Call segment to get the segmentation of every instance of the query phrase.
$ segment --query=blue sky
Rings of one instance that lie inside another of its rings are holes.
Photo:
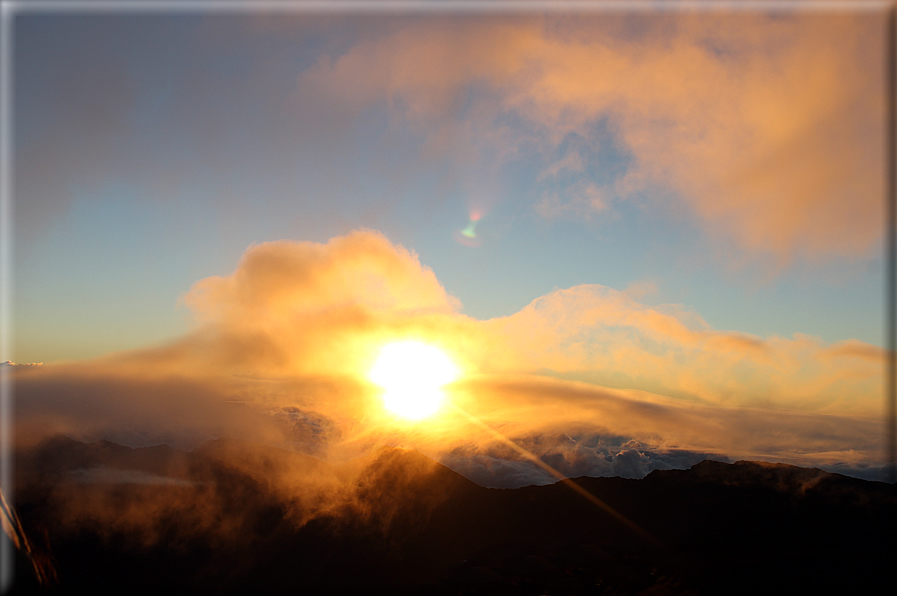
[[[407,55],[414,47],[395,49],[404,31],[430,25],[423,17],[239,16],[173,14],[135,17],[88,13],[19,15],[15,27],[15,348],[4,359],[50,361],[88,357],[176,337],[188,328],[190,315],[178,307],[179,298],[200,278],[232,271],[243,251],[252,243],[281,239],[323,241],[356,228],[370,228],[417,252],[469,315],[481,319],[510,315],[555,288],[595,283],[622,290],[639,285],[645,304],[678,303],[696,311],[715,329],[789,337],[797,331],[832,342],[853,338],[883,345],[882,225],[866,216],[843,225],[862,227],[870,242],[838,246],[820,256],[803,254],[800,236],[787,241],[788,249],[765,251],[701,219],[687,185],[659,176],[626,193],[619,184],[639,160],[621,128],[631,116],[600,107],[553,132],[525,109],[507,109],[506,88],[489,86],[477,73],[446,88],[424,81],[393,92],[375,88],[377,80],[335,89],[330,97],[306,86],[330,63],[332,81],[340,75],[336,67],[366,43]],[[608,43],[621,39],[620,54],[662,28],[660,16],[597,14],[578,30]],[[761,32],[744,42],[746,65],[765,47],[787,44],[776,64],[790,67],[788,54],[812,47],[818,32],[807,26],[806,40],[786,43],[762,16],[751,24]],[[463,43],[465,26],[489,27],[486,17],[455,17],[444,22],[444,44]],[[474,207],[486,210],[477,227],[481,245],[465,247],[453,240]],[[851,120],[850,154],[862,154],[877,138]],[[823,26],[855,31],[870,25],[861,18],[828,15]],[[604,205],[594,210],[574,200],[589,184],[600,191]],[[868,75],[857,93],[880,93],[880,73],[864,62]],[[677,44],[705,25],[699,17],[670,38]],[[562,33],[570,21],[517,20]],[[770,113],[805,107],[771,95]],[[876,49],[852,39],[848,58]],[[883,175],[874,163],[857,165],[863,175]],[[573,155],[576,167],[550,167]],[[792,29],[801,29],[808,18],[793,17]],[[861,200],[882,205],[879,195]]]

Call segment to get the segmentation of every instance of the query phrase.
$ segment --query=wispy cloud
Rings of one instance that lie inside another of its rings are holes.
[[[564,140],[575,134],[595,148],[608,140],[588,133],[590,124],[606,120],[617,144],[634,159],[614,181],[618,196],[637,196],[649,208],[660,208],[672,187],[678,205],[699,220],[706,234],[744,259],[769,258],[779,267],[799,258],[817,261],[841,256],[864,257],[876,251],[881,237],[883,81],[877,65],[882,54],[880,18],[845,14],[741,15],[632,15],[622,18],[539,20],[444,20],[409,24],[397,31],[360,42],[341,55],[324,59],[300,76],[299,87],[351,104],[354,112],[373,104],[388,105],[394,117],[405,119],[433,138],[442,138],[447,129],[466,131],[443,157],[509,161],[532,147],[544,156],[543,180],[564,171],[582,171],[581,156],[574,152],[559,153]],[[549,194],[537,211],[550,218],[568,203],[587,210],[587,204]],[[589,202],[597,211],[607,208],[609,200]]]

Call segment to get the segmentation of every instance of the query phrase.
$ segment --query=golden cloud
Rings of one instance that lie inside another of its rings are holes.
[[[371,230],[360,230],[324,243],[282,241],[250,246],[232,275],[209,277],[196,283],[184,300],[197,314],[198,328],[173,344],[106,356],[92,361],[15,370],[17,424],[24,438],[58,430],[85,439],[130,435],[133,441],[187,443],[227,436],[312,449],[323,456],[349,457],[383,444],[414,446],[436,456],[461,447],[492,445],[498,433],[514,439],[588,429],[671,448],[806,461],[819,458],[875,459],[884,360],[879,349],[854,339],[831,346],[810,336],[760,338],[711,328],[699,315],[679,305],[645,306],[626,293],[593,284],[558,290],[537,299],[515,315],[483,321],[460,314],[459,306],[414,253]],[[433,420],[401,425],[387,415],[367,374],[384,343],[413,338],[443,348],[466,373],[448,388],[451,406]]]

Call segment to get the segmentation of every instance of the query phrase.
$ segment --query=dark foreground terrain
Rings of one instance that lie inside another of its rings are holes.
[[[686,471],[655,471],[644,479],[581,478],[552,485],[506,490],[482,488],[417,452],[384,448],[367,459],[338,468],[309,457],[274,448],[217,440],[189,453],[162,446],[132,449],[107,442],[85,444],[60,436],[18,456],[16,506],[35,561],[49,579],[40,586],[31,559],[19,550],[14,593],[367,594],[636,594],[877,593],[890,588],[894,567],[897,496],[895,486],[785,465],[703,462]]]

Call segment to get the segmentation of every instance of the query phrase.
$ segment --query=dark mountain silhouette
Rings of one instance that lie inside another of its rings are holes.
[[[54,562],[59,582],[49,587],[38,586],[29,563],[20,555],[15,590],[22,593],[369,594],[719,594],[832,592],[873,593],[890,579],[897,501],[895,486],[782,464],[701,462],[688,470],[655,471],[643,479],[579,478],[550,485],[508,489],[484,489],[418,452],[384,447],[365,458],[339,466],[286,450],[231,440],[215,440],[189,453],[164,446],[133,449],[102,441],[89,444],[56,437],[17,457],[16,507],[33,544]]]

